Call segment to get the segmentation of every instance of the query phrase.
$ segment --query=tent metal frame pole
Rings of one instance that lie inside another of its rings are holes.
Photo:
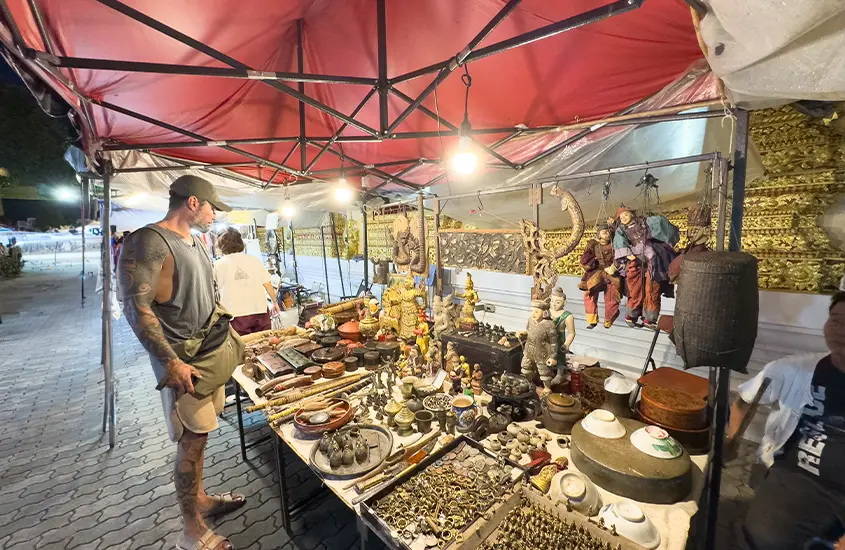
[[[732,201],[729,242],[729,251],[740,251],[742,247],[742,236],[743,214],[746,184],[749,117],[748,110],[739,109],[735,112],[736,120],[733,159]]]
[[[378,80],[374,78],[347,76],[318,74],[309,74],[297,72],[263,71],[245,69],[131,61],[57,56],[31,49],[25,51],[27,57],[37,57],[58,68],[82,70],[95,70],[140,73],[213,77],[252,80],[286,81],[297,83],[344,84],[375,86]]]
[[[43,20],[43,18],[36,4],[35,0],[28,0],[28,4],[34,20],[38,29],[40,37],[47,51],[51,55],[55,53],[55,48],[50,38]]]
[[[354,158],[344,154],[331,148],[330,147],[327,151],[338,157],[350,162],[355,165],[383,179],[391,180],[405,187],[415,191],[419,190],[419,186],[411,183],[400,178],[368,165]],[[306,141],[306,143],[314,147],[320,148],[321,146],[317,142]]]
[[[220,169],[219,171],[213,167],[208,165],[203,165],[196,168],[201,171],[207,172],[212,174],[258,188],[262,188],[265,183],[261,181],[252,181],[242,174],[233,173],[226,169]],[[180,165],[188,164],[190,162],[178,158],[166,156],[158,153],[150,152],[149,155],[158,158],[176,163]]]
[[[518,165],[512,162],[482,142],[470,135],[470,139],[477,147],[481,148],[484,152],[500,161],[504,164],[513,169],[518,169]],[[455,132],[459,132],[459,127],[453,124],[424,106],[418,104],[417,109],[429,117],[443,124]],[[410,97],[395,88],[391,88],[392,93],[404,101],[409,102],[413,101]]]
[[[387,73],[387,48],[386,25],[386,11],[385,0],[376,0],[377,13],[378,61],[378,77],[376,86],[379,94],[379,131],[382,136],[386,136],[388,133],[389,119],[388,96],[389,87]]]
[[[254,70],[241,62],[155,19],[116,0],[95,0],[98,2],[169,37],[182,43],[234,68],[250,71]],[[378,135],[377,131],[310,97],[280,82],[272,80],[260,80],[265,84],[335,118],[348,123],[361,131],[374,136]]]
[[[221,147],[225,145],[259,145],[289,142],[299,142],[299,136],[285,136],[286,137],[251,138],[224,140],[202,141],[170,142],[163,142],[136,144],[116,143],[107,143],[102,146],[102,151],[130,151],[135,150],[146,151],[154,149],[176,149],[202,147]]]
[[[299,284],[298,270],[297,259],[296,255],[295,242],[294,227],[292,219],[288,221],[288,225],[291,235],[291,242],[292,260],[294,272],[294,278],[296,283]]]
[[[304,175],[307,169],[307,151],[305,146],[306,132],[306,126],[305,103],[299,100],[298,105],[299,127],[300,159],[301,171]],[[299,18],[296,23],[297,39],[297,47],[296,51],[297,59],[297,69],[299,73],[304,74],[303,25],[303,19]],[[304,82],[297,83],[299,93],[304,95]]]
[[[303,171],[309,174],[316,173],[310,170],[329,148],[336,142],[342,138],[340,134],[348,127],[348,123],[343,123],[334,134],[326,143],[312,160],[305,167]],[[365,96],[361,102],[355,108],[350,116],[357,116],[358,114],[369,101],[376,92],[376,88],[374,86]],[[304,138],[304,126],[302,130]]]
[[[86,299],[85,292],[85,249],[86,241],[85,237],[86,229],[86,208],[89,198],[89,179],[86,177],[82,177],[81,210],[81,247],[82,265],[80,274],[81,284],[81,307],[84,308]]]
[[[619,15],[640,7],[645,0],[621,0],[581,14],[490,45],[471,52],[463,61],[467,63],[487,57],[571,30],[615,15]],[[389,80],[391,85],[437,72],[448,66],[452,60],[448,59],[398,76]]]
[[[346,294],[342,272],[341,261],[339,250],[337,231],[334,215],[329,212],[332,236],[333,246],[337,261],[341,290],[340,296],[346,296]]]
[[[326,303],[331,303],[330,292],[329,280],[327,266],[327,259],[325,247],[325,228],[321,224],[320,228],[320,232],[322,255],[323,264],[324,270],[324,274],[326,286]]]
[[[717,209],[716,250],[721,251],[725,249],[726,226],[726,213],[728,197],[727,196],[728,191],[727,186],[728,162],[722,157],[721,153],[717,153],[714,159],[714,168],[713,166],[714,177],[718,177],[717,200]]]
[[[433,215],[435,255],[435,295],[440,296],[442,292],[442,266],[440,241],[439,237],[440,229],[440,198],[434,195],[433,202]]]
[[[510,0],[500,10],[475,36],[464,49],[457,53],[449,63],[440,70],[437,76],[387,128],[386,133],[390,134],[415,110],[419,107],[426,98],[457,68],[463,65],[465,61],[472,51],[506,18],[515,10],[522,0]]]
[[[414,169],[423,164],[422,162],[418,161],[418,162],[401,170],[393,176],[389,178],[367,191],[368,194],[372,193],[381,188],[387,185],[392,182],[395,178],[399,178],[404,175],[410,172]],[[419,190],[419,186],[415,189]]]
[[[363,261],[364,283],[365,289],[369,290],[369,271],[368,228],[368,224],[366,208],[362,201],[361,209],[362,217],[363,256]]]
[[[716,152],[690,156],[634,164],[556,176],[552,178],[543,178],[536,182],[544,187],[548,187],[560,181],[588,178],[593,176],[614,174],[648,169],[652,169],[714,160],[721,153]],[[439,196],[439,200],[447,200],[494,195],[530,189],[534,184],[527,184],[516,186],[496,189],[480,190],[478,192]],[[402,203],[401,201],[384,205],[389,206]]]
[[[109,447],[114,448],[116,441],[115,381],[113,363],[112,317],[111,306],[112,258],[110,243],[111,174],[112,170],[111,164],[107,161],[103,177],[104,193],[102,217],[104,254],[103,259],[103,294],[102,317],[104,338],[103,345],[103,366],[105,382],[104,428],[105,433],[107,420],[109,435]]]
[[[208,164],[191,163],[178,166],[154,167],[144,167],[117,169],[112,173],[116,174],[139,173],[166,171],[175,171],[206,168],[218,168],[241,167],[253,167],[260,166],[262,163],[254,162],[244,162],[240,163],[230,163]]]

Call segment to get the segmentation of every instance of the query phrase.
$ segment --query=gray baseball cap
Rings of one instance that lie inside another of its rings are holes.
[[[209,202],[215,210],[228,212],[233,208],[221,201],[213,185],[208,181],[202,178],[192,175],[183,175],[173,181],[170,187],[170,192],[175,195],[186,197],[194,196],[201,200],[205,200]]]

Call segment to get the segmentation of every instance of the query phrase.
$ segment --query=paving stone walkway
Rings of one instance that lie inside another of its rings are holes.
[[[167,435],[147,356],[123,319],[114,324],[115,369],[118,380],[118,431],[116,448],[110,450],[102,429],[103,378],[99,362],[101,313],[93,276],[87,279],[87,307],[80,308],[79,258],[57,262],[32,261],[18,280],[0,280],[0,370],[5,378],[0,397],[0,549],[84,549],[89,550],[173,549],[182,525],[172,486],[172,460],[175,450]],[[354,515],[332,496],[321,501],[292,524],[292,538],[282,529],[274,455],[269,441],[248,451],[248,461],[241,460],[234,407],[227,409],[219,430],[210,437],[206,455],[205,486],[210,491],[236,491],[248,495],[248,505],[214,524],[219,533],[229,536],[236,549],[342,550],[359,544]],[[754,493],[749,487],[753,445],[744,445],[739,458],[725,467],[717,549],[742,549],[740,528],[747,504]],[[292,498],[309,494],[320,482],[295,456],[289,455],[288,485]],[[247,441],[255,441],[268,432],[260,412],[247,417]],[[694,535],[688,547],[693,550],[701,539]],[[95,273],[93,261],[85,269]]]
[[[80,308],[80,261],[54,264],[31,262],[20,279],[0,281],[0,369],[6,381],[0,391],[0,549],[84,549],[88,550],[173,549],[182,526],[172,484],[172,464],[175,448],[168,438],[148,357],[123,319],[114,324],[115,369],[118,380],[117,399],[118,431],[116,448],[109,450],[107,436],[102,435],[103,378],[100,366],[100,298],[94,294],[94,276],[87,280],[87,307]],[[209,443],[206,455],[204,486],[211,491],[237,491],[249,497],[246,506],[216,522],[215,529],[229,537],[236,549],[345,549],[359,545],[354,515],[335,498],[327,497],[292,524],[292,540],[282,528],[274,454],[269,441],[247,451],[248,461],[241,460],[235,407],[229,407]],[[310,493],[320,482],[292,453],[288,459],[288,485],[292,498]],[[247,416],[247,441],[254,441],[269,432],[260,413]],[[95,271],[93,261],[86,266],[88,271]]]

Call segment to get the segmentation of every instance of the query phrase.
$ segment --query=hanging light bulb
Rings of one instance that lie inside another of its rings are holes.
[[[348,203],[352,201],[353,195],[353,191],[348,185],[345,177],[344,164],[343,166],[344,160],[341,156],[341,172],[334,191],[334,196],[337,201],[343,203]]]
[[[476,169],[478,162],[478,158],[472,147],[471,133],[472,129],[468,116],[468,98],[472,80],[469,74],[467,66],[465,64],[465,73],[461,78],[466,87],[464,117],[459,130],[460,139],[457,153],[452,158],[452,166],[454,170],[460,174],[467,174],[471,173]]]
[[[284,200],[282,204],[281,211],[283,217],[287,219],[291,219],[295,214],[295,208],[289,196],[288,192],[288,188],[287,183],[284,188],[285,191],[284,196]]]

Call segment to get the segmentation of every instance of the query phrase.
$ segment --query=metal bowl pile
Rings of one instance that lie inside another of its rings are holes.
[[[533,387],[530,381],[526,378],[520,375],[509,373],[488,373],[482,380],[482,388],[488,393],[496,397],[502,397],[516,399],[523,399],[533,394]]]

